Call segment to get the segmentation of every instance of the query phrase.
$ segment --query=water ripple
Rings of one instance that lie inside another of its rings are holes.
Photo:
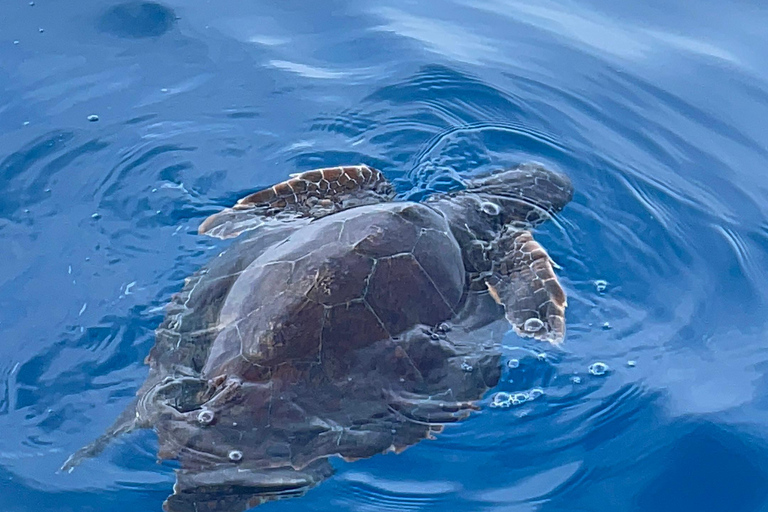
[[[277,509],[562,511],[567,510],[761,510],[766,502],[767,353],[764,342],[768,300],[768,181],[762,170],[768,156],[764,12],[744,5],[732,10],[709,0],[693,8],[683,2],[627,6],[594,1],[449,0],[440,4],[401,1],[244,3],[125,2],[107,6],[88,0],[63,11],[50,2],[9,2],[0,21],[0,130],[0,339],[0,509],[21,510],[19,503],[34,503],[37,510],[158,510],[173,481],[171,465],[155,465],[156,439],[150,432],[131,436],[69,476],[54,473],[68,453],[99,434],[120,412],[147,375],[142,363],[168,299],[196,269],[224,246],[195,234],[201,219],[249,192],[311,167],[363,162],[384,170],[404,200],[457,189],[475,174],[533,159],[569,174],[576,188],[573,203],[535,233],[556,263],[569,300],[567,342],[558,350],[506,334],[500,346],[506,362],[502,382],[481,400],[482,411],[403,453],[350,463],[334,461],[338,476],[299,499],[265,505]],[[528,396],[505,407],[489,406],[499,394]],[[598,360],[611,369],[604,375],[588,370]]]
[[[345,506],[359,510],[371,511],[422,510],[439,506],[444,506],[445,502],[461,488],[452,482],[422,480],[412,481],[400,478],[396,481],[382,479],[370,474],[353,471],[347,471],[340,478],[345,498],[337,498],[335,506]]]

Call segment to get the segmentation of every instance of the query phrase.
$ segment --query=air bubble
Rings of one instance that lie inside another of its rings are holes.
[[[602,362],[595,362],[589,366],[589,374],[596,376],[602,376],[607,373],[609,369],[608,365]]]
[[[581,378],[577,376],[573,376],[571,379],[571,382],[574,384],[580,384],[581,382]]]
[[[595,288],[598,293],[604,293],[608,285],[607,281],[603,280],[595,280],[594,283]]]
[[[465,360],[461,365],[461,369],[466,372],[472,372],[474,367],[467,362]]]
[[[235,462],[242,460],[243,456],[243,452],[238,450],[232,450],[228,453],[228,457],[230,461]]]
[[[495,216],[499,215],[501,211],[500,207],[496,204],[491,202],[481,202],[480,208],[482,212],[486,214],[491,216]]]
[[[527,392],[515,392],[517,393],[500,392],[496,393],[492,398],[490,406],[494,408],[506,408],[523,404],[535,400],[543,395],[544,391],[540,388],[534,388]]]
[[[213,421],[214,417],[214,413],[209,410],[202,410],[197,417],[198,422],[204,425],[208,425]]]
[[[604,322],[602,326],[603,330],[610,330],[612,327],[610,323],[606,321],[607,322]]]
[[[494,408],[506,408],[510,407],[512,398],[510,394],[505,392],[497,392],[493,397],[491,401],[490,406]]]
[[[530,333],[534,333],[540,330],[544,325],[544,324],[540,319],[536,318],[528,318],[524,323],[523,327],[525,331]]]
[[[87,119],[89,122],[95,122],[99,121],[99,116],[94,114],[92,114],[88,116]]]
[[[635,367],[637,363],[633,360],[628,360],[626,364],[627,364],[628,367]]]
[[[547,359],[547,354],[544,352],[537,354],[537,359],[540,361],[546,361]]]
[[[511,400],[510,399],[512,405],[519,405],[528,401],[529,400],[529,396],[527,393],[523,392],[519,392],[512,395]]]
[[[507,362],[507,366],[512,369],[518,368],[520,365],[520,361],[517,359],[511,359]]]

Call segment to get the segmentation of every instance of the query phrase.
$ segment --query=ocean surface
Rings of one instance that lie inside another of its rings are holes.
[[[174,482],[173,464],[156,464],[157,437],[150,430],[127,435],[68,475],[57,471],[69,454],[101,433],[130,401],[148,373],[143,363],[167,302],[189,276],[227,244],[195,233],[200,220],[254,190],[315,167],[364,162],[382,170],[407,199],[454,187],[464,177],[533,159],[570,175],[577,193],[570,205],[535,235],[556,262],[569,299],[567,339],[561,350],[506,334],[502,383],[483,398],[481,412],[402,452],[349,463],[334,459],[335,476],[300,498],[265,504],[259,511],[474,511],[754,512],[768,510],[768,4],[759,1],[453,0],[208,1],[170,0],[163,2],[3,0],[0,6],[0,511],[159,511]],[[494,392],[527,392],[538,387],[543,395],[507,408],[489,407]]]

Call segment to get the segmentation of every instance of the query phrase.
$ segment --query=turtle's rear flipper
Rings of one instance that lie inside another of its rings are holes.
[[[491,295],[495,301],[504,307],[505,315],[518,335],[537,339],[555,344],[561,343],[565,334],[565,309],[567,305],[566,296],[554,272],[552,261],[542,246],[535,241],[529,231],[516,231],[503,234],[497,242],[497,255],[493,265],[493,274],[486,279],[486,284]]]
[[[81,448],[67,459],[60,469],[65,472],[69,473],[84,460],[90,458],[98,456],[109,444],[113,439],[123,434],[133,431],[138,425],[136,413],[136,408],[137,400],[135,399],[121,414],[109,429],[91,443]]]
[[[248,468],[247,465],[225,464],[206,469],[182,469],[177,471],[177,479],[174,489],[174,494],[168,497],[162,508],[167,512],[240,512],[269,501],[302,495],[309,489],[332,475],[334,470],[326,459],[320,459],[299,470],[291,468]]]
[[[295,175],[290,179],[242,198],[232,207],[210,216],[199,226],[198,233],[220,238],[230,238],[260,226],[269,218],[287,214],[298,216],[318,218],[345,209],[366,204],[374,204],[389,201],[394,195],[394,189],[381,172],[365,165],[358,165],[313,170]]]

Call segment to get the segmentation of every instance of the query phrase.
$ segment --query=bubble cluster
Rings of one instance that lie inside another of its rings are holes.
[[[527,392],[518,392],[514,393],[502,392],[497,392],[491,399],[490,407],[495,408],[508,408],[512,406],[516,406],[531,401],[535,400],[543,395],[544,391],[540,388],[534,388]]]
[[[602,362],[595,362],[589,366],[589,373],[594,376],[602,376],[606,374],[609,370],[608,365]]]
[[[461,369],[466,372],[472,372],[473,370],[473,366],[467,362],[465,360],[461,365]]]
[[[493,396],[491,400],[490,407],[495,408],[506,408],[510,407],[511,403],[511,394],[504,392],[498,392]]]

